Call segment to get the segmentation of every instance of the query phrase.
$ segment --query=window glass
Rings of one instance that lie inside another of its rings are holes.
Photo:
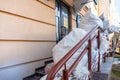
[[[81,18],[80,14],[79,16],[78,14],[76,17],[76,27],[78,28],[80,24]]]

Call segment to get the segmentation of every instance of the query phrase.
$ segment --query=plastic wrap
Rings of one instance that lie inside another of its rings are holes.
[[[54,63],[49,63],[51,64],[47,64],[45,68],[45,73],[48,74],[53,66],[54,66]]]
[[[80,67],[79,64],[73,72],[73,74],[77,79],[77,80],[81,79],[84,75],[89,75],[89,71],[87,66],[84,66]]]
[[[86,31],[82,29],[74,28],[71,32],[60,41],[53,49],[53,59],[55,64],[69,52],[82,38],[86,35]],[[78,56],[79,54],[80,56],[80,54],[87,44],[87,43],[88,42],[84,43],[80,49],[78,49],[78,50],[71,58],[71,60],[70,58],[66,64],[67,68],[69,68],[74,61]],[[87,61],[87,56],[84,56],[81,62],[80,61],[81,66],[85,64]],[[61,75],[62,71],[63,67],[59,72]]]
[[[110,33],[115,32],[120,32],[120,27],[114,26],[116,25],[112,25],[108,27],[108,30]]]
[[[40,80],[46,80],[47,76],[46,74],[45,77],[44,75],[41,79],[40,77]],[[61,80],[61,77],[55,77],[54,80]]]
[[[54,63],[56,63],[70,51],[82,38],[86,35],[86,31],[85,31],[82,29],[75,28],[66,36],[54,47],[52,51],[53,51],[53,57]]]
[[[87,53],[79,63],[75,69],[72,73],[72,75],[70,75],[69,80],[73,80],[71,79],[76,80],[88,80],[88,77],[90,73],[89,74],[88,65],[88,60],[87,62],[88,58],[84,58],[87,57]],[[92,60],[95,59],[93,60],[98,61],[98,50],[94,50],[93,52],[92,50]],[[59,77],[57,74],[54,80],[61,80],[61,75],[63,74],[59,74]],[[39,80],[46,80],[47,76],[46,74],[45,76],[44,76]],[[72,57],[71,62],[73,59]],[[95,62],[93,61],[92,61],[93,63]],[[94,66],[97,67],[97,65]],[[102,60],[102,56],[101,59]],[[69,64],[71,64],[70,62]],[[103,61],[101,61],[101,62],[102,62]],[[81,62],[82,62],[82,63],[81,64]],[[83,66],[83,64],[84,64],[84,65]],[[84,78],[85,77],[87,78]]]
[[[103,36],[101,37],[100,48],[100,53],[103,54],[109,49],[109,42],[105,36]]]
[[[79,28],[83,29],[89,32],[91,29],[97,25],[101,27],[102,29],[103,27],[103,23],[100,18],[99,18],[95,15],[92,13],[90,12],[92,11],[89,11],[82,17],[81,22]]]
[[[102,28],[103,28],[103,24],[101,20],[95,15],[93,14],[89,11],[90,12],[86,12],[88,13],[82,18],[81,23],[79,27],[80,28],[75,28],[66,36],[54,47],[52,51],[53,51],[53,59],[55,64],[62,58],[77,44],[87,33],[88,32],[94,27],[96,26],[96,25],[101,27]],[[72,73],[78,80],[82,78],[81,77],[85,75],[89,75],[89,72],[87,64],[88,64],[88,58],[86,53],[84,56],[78,64],[77,66]],[[66,64],[66,65],[68,69],[75,60],[88,43],[86,41],[79,50],[78,48],[78,50]],[[92,47],[92,49],[94,49],[92,52],[93,52],[92,58],[93,56],[94,58],[97,54],[98,56],[97,52],[93,51],[96,49],[93,48],[97,48],[97,41],[95,40],[92,42],[94,43]],[[60,70],[59,74],[62,75],[62,71],[61,73],[62,70]],[[57,78],[56,76],[54,80],[57,80],[55,79],[59,80],[58,76]],[[40,79],[42,80],[46,80],[46,79],[47,78],[43,77],[44,79]],[[71,80],[72,78],[70,77],[69,79]],[[102,47],[101,50],[103,50]],[[105,45],[104,47],[106,48]],[[102,43],[104,43],[103,41]]]

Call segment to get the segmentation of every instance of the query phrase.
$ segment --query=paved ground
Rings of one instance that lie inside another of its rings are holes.
[[[113,61],[114,58],[113,57],[109,57],[104,64],[104,61],[101,66],[101,73],[103,73],[110,74],[111,72]]]
[[[120,60],[119,62],[118,58],[114,58],[114,60],[113,64],[120,64]]]
[[[120,80],[120,60],[119,62],[118,58],[114,58],[114,60],[112,68],[112,72],[111,79],[109,80]]]
[[[112,66],[113,61],[113,57],[109,57],[109,59],[108,57],[105,63],[103,62],[101,66],[101,72],[95,72],[95,74],[93,78],[93,80],[109,80],[110,78]]]

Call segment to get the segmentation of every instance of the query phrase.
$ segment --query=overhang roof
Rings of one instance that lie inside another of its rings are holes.
[[[79,12],[83,7],[84,5],[85,7],[85,3],[86,4],[93,1],[94,0],[73,0],[73,8],[75,12]]]

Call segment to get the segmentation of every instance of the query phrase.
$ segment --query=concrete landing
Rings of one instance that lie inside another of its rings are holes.
[[[112,57],[108,57],[105,63],[103,62],[101,66],[101,73],[107,73],[105,74],[111,73],[111,72],[113,61],[114,58]]]
[[[93,80],[109,80],[110,78],[112,68],[113,60],[115,58],[111,57],[108,57],[106,60],[106,62],[103,62],[101,65],[101,71],[99,72],[95,72],[94,77],[93,75]]]

